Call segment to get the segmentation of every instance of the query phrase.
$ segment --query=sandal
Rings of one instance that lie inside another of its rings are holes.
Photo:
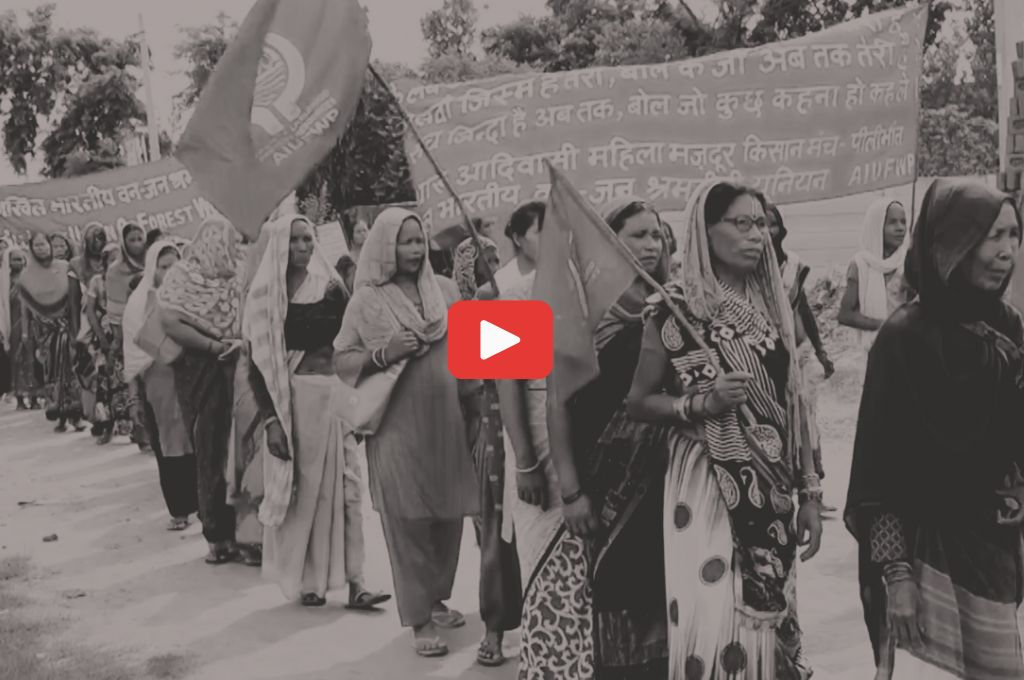
[[[447,610],[436,611],[432,612],[431,617],[432,622],[437,626],[444,629],[453,629],[461,627],[465,625],[466,621],[463,615],[456,610],[446,609]]]
[[[236,557],[236,552],[228,548],[213,548],[209,553],[205,559],[206,564],[213,565],[215,566],[233,562]]]
[[[238,554],[238,560],[244,565],[250,567],[262,567],[262,553],[260,549],[244,548],[240,548]]]
[[[372,592],[365,590],[361,590],[354,598],[350,597],[349,601],[345,608],[351,610],[370,611],[376,609],[376,605],[383,603],[391,599],[391,595],[383,592]]]
[[[167,531],[182,531],[186,529],[191,525],[187,517],[172,517],[166,528]]]
[[[480,643],[477,654],[477,662],[481,665],[487,667],[498,667],[504,664],[506,660],[503,654],[500,643],[496,647],[485,640]]]
[[[437,636],[432,638],[414,638],[414,650],[419,656],[428,658],[444,656],[448,654],[449,649],[445,643]]]
[[[325,605],[327,601],[326,598],[319,596],[314,593],[306,593],[301,596],[301,605],[307,607],[321,607]]]

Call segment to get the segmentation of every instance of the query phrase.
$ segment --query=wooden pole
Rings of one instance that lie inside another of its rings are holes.
[[[146,103],[149,155],[149,161],[153,162],[161,159],[156,111],[152,90],[149,47],[144,26],[143,14],[139,11],[138,18],[139,22],[140,38],[141,65],[143,74]]]
[[[412,134],[440,180],[457,205],[462,216],[465,226],[477,249],[478,255],[482,259],[487,278],[496,296],[500,293],[493,271],[490,266],[482,256],[484,252],[483,245],[477,232],[472,223],[465,205],[423,140],[412,121],[400,103],[394,95],[389,85],[370,64],[368,68],[374,78],[391,96],[407,127]]]

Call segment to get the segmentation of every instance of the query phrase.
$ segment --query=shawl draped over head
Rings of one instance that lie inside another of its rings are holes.
[[[145,261],[137,259],[129,254],[126,239],[128,233],[132,230],[142,230],[138,225],[127,224],[121,228],[119,247],[119,258],[108,268],[105,279],[108,309],[108,314],[113,314],[115,319],[120,318],[131,291],[131,283],[134,277],[144,271]]]
[[[153,358],[140,348],[135,340],[143,328],[149,308],[149,297],[154,288],[158,261],[163,251],[170,248],[180,257],[182,250],[170,240],[157,240],[147,251],[142,279],[130,296],[126,305],[122,322],[124,351],[124,376],[127,381],[145,372],[153,362]]]
[[[31,246],[33,238],[29,243],[27,250],[28,254],[25,268],[21,273],[19,280],[19,286],[22,292],[27,295],[30,302],[42,307],[51,307],[59,303],[66,298],[69,290],[68,263],[62,260],[52,259],[46,266],[40,262]]]
[[[460,294],[464,300],[470,300],[474,298],[478,287],[476,266],[480,253],[473,239],[470,237],[463,240],[454,250],[454,256],[453,277],[459,288]],[[485,250],[494,249],[497,253],[497,245],[490,239],[480,236],[480,242]]]
[[[885,276],[899,270],[903,265],[906,252],[906,242],[898,248],[887,258],[884,257],[884,236],[883,232],[889,207],[893,205],[903,206],[899,201],[884,198],[876,201],[869,207],[863,222],[861,242],[861,249],[855,254],[854,259],[858,273],[858,297],[861,313],[869,318],[885,320],[889,315],[888,298]]]
[[[93,254],[89,252],[90,242],[101,234],[106,238],[104,227],[97,223],[92,223],[84,230],[81,253],[72,259],[70,263],[71,275],[79,280],[82,286],[87,286],[93,276],[104,273],[101,253],[98,263],[93,261]]]
[[[415,213],[399,208],[388,208],[377,217],[363,246],[359,258],[354,286],[358,295],[367,298],[368,311],[361,323],[360,335],[369,350],[384,346],[397,331],[410,330],[423,344],[421,354],[429,350],[428,346],[444,338],[447,331],[447,305],[445,296],[431,266],[424,246],[424,256],[417,283],[422,305],[422,314],[393,280],[397,272],[397,240],[402,224],[411,218],[423,228],[421,220]]]
[[[221,217],[212,217],[204,222],[195,238],[183,254],[183,258],[168,271],[158,293],[158,303],[162,309],[182,314],[190,324],[219,339],[234,339],[239,337],[239,320],[243,277],[239,275],[239,246],[241,237],[231,224]]]
[[[11,298],[12,278],[11,257],[16,252],[25,257],[25,251],[16,245],[9,245],[0,258],[0,338],[6,351],[10,349],[11,331],[12,326],[11,313]]]
[[[910,514],[962,511],[994,515],[992,492],[1013,461],[1024,461],[1020,447],[1024,430],[1019,424],[1022,404],[1021,351],[1024,344],[1024,326],[1018,313],[1002,300],[1001,292],[987,293],[969,286],[957,268],[988,233],[1003,205],[1013,203],[1009,197],[978,182],[938,179],[927,190],[906,263],[907,275],[920,298],[896,313],[881,331],[871,350],[858,425],[847,512],[880,503]]]
[[[313,226],[305,216],[291,214],[284,216],[263,228],[260,241],[265,238],[265,249],[248,291],[242,318],[242,337],[250,344],[251,360],[261,374],[290,447],[294,446],[291,400],[291,374],[297,368],[305,352],[286,349],[285,324],[289,303],[309,304],[322,300],[330,284],[345,287],[339,276],[327,260],[316,241]],[[290,501],[292,464],[264,455],[266,473],[265,496],[260,508],[260,521],[266,526],[277,526],[284,519]],[[314,247],[305,280],[289,301],[286,277],[288,265],[292,224],[297,221],[307,223],[314,238]]]
[[[747,297],[757,311],[774,327],[789,355],[789,364],[785,398],[789,441],[785,442],[791,465],[796,466],[802,460],[801,451],[810,444],[806,420],[807,409],[800,387],[802,383],[795,338],[795,321],[781,277],[774,249],[767,243],[756,268],[747,278]],[[676,255],[681,264],[680,276],[665,287],[673,301],[682,303],[690,314],[703,323],[719,320],[725,306],[726,291],[713,270],[710,245],[705,220],[705,206],[708,193],[715,186],[727,180],[709,179],[691,196],[686,209],[686,220],[675,234],[678,247]]]
[[[642,323],[642,315],[647,304],[646,300],[652,292],[648,284],[638,276],[630,286],[610,309],[595,328],[594,340],[596,349],[600,351],[624,326],[635,323]],[[639,203],[646,207],[645,211],[653,214],[663,232],[661,258],[657,269],[651,276],[661,284],[668,280],[670,267],[670,244],[673,238],[662,221],[659,213],[646,200],[633,196],[626,196],[606,206],[604,213],[604,220],[609,226],[627,209]]]

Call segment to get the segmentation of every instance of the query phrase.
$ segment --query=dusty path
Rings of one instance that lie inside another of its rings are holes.
[[[191,680],[279,680],[447,678],[514,678],[514,664],[488,671],[473,664],[481,630],[476,596],[478,555],[468,523],[453,604],[468,614],[469,626],[446,637],[454,653],[442,661],[418,659],[411,650],[409,633],[400,629],[392,602],[381,614],[358,614],[343,610],[339,592],[325,609],[312,611],[283,601],[276,587],[261,580],[258,571],[235,564],[212,568],[202,562],[206,547],[195,524],[183,534],[165,532],[166,513],[159,491],[154,460],[126,444],[97,448],[87,435],[55,435],[39,412],[19,413],[4,404],[0,412],[0,559],[27,554],[35,565],[29,581],[13,585],[45,611],[71,621],[64,635],[76,642],[115,650],[123,661],[139,669],[138,678],[173,677]],[[817,671],[815,678],[849,680],[871,678],[870,655],[857,598],[855,546],[838,520],[827,523],[824,550],[814,561],[800,567],[800,614],[806,633],[806,650]],[[819,395],[819,416],[825,440],[828,500],[841,507],[846,487],[861,367],[840,361],[840,371]],[[367,573],[372,586],[392,588],[378,516],[366,507]],[[154,657],[184,662],[186,670],[154,676],[143,670]],[[57,542],[42,542],[48,534],[58,534]],[[507,640],[508,652],[514,652],[515,636]]]

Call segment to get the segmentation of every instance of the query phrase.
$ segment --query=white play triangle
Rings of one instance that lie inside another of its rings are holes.
[[[522,338],[507,331],[500,327],[485,320],[480,320],[480,360],[486,360],[520,343]]]

